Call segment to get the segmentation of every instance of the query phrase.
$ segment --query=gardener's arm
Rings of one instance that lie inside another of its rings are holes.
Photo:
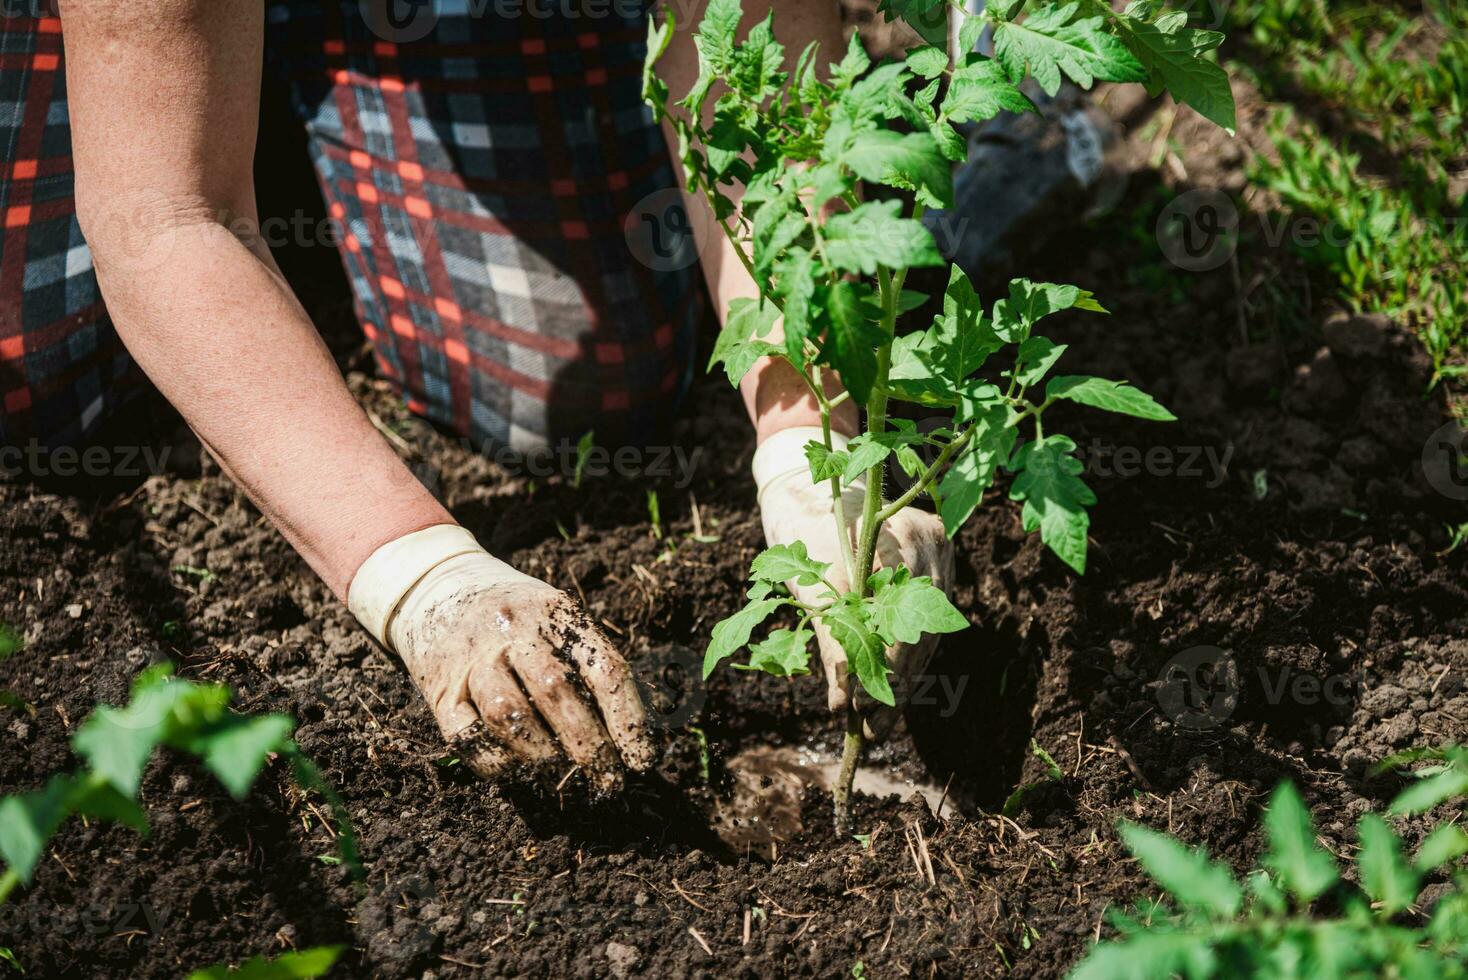
[[[232,0],[159,0],[146,4],[62,0],[62,15],[76,180],[77,212],[109,311],[129,352],[227,470],[329,586],[409,667],[448,737],[491,731],[468,758],[485,770],[497,769],[510,757],[552,759],[560,746],[576,763],[615,770],[619,754],[639,766],[649,759],[642,712],[624,663],[560,592],[505,567],[478,547],[396,457],[354,402],[324,345],[258,236],[252,172],[263,42],[263,5]]]
[[[756,362],[741,382],[741,393],[757,434],[754,473],[767,542],[772,545],[804,541],[812,558],[833,564],[828,578],[839,587],[848,587],[829,485],[813,485],[803,446],[813,438],[819,439],[821,419],[816,399],[793,366],[783,360],[764,358]],[[935,515],[907,508],[887,522],[878,541],[876,563],[889,567],[902,564],[947,589],[953,577],[952,547]],[[847,50],[836,0],[773,0],[774,32],[785,48],[787,72],[811,40],[820,43],[817,65],[838,61]],[[719,230],[700,194],[685,194],[686,206],[708,219],[691,223],[709,236],[698,244],[709,289],[721,318],[733,299],[759,295],[734,244]],[[691,36],[703,16],[706,0],[676,4],[679,28],[658,68],[673,93],[687,92],[698,76],[698,55]],[[832,711],[843,710],[848,702],[850,684],[844,651],[823,625],[816,628]],[[931,657],[936,636],[930,635],[918,646],[902,646],[886,651],[895,672],[891,683],[899,706],[905,703],[914,679]],[[837,449],[858,432],[861,410],[849,398],[832,412],[833,440]],[[858,697],[869,737],[886,735],[898,713],[875,703],[862,690]],[[844,513],[852,530],[861,511],[862,482],[846,487]],[[822,372],[826,396],[834,397],[843,392],[838,380],[830,370]],[[763,8],[749,4],[739,37],[763,16]],[[717,83],[705,105],[705,125],[711,124],[714,105],[723,87]],[[815,601],[820,590],[791,586],[799,598]],[[678,140],[670,125],[664,133],[676,158]],[[725,185],[721,190],[736,200],[743,188]]]

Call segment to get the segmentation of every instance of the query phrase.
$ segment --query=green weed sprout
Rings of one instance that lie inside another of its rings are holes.
[[[884,521],[926,494],[951,536],[964,524],[1001,468],[1014,475],[1009,497],[1023,504],[1023,524],[1078,573],[1085,571],[1089,506],[1095,504],[1070,437],[1044,429],[1043,413],[1059,400],[1158,421],[1174,417],[1148,395],[1122,382],[1087,376],[1050,376],[1066,347],[1034,332],[1040,319],[1063,310],[1106,312],[1088,290],[1019,278],[987,311],[965,273],[951,267],[941,312],[925,330],[900,332],[899,320],[927,298],[903,288],[910,269],[947,264],[922,219],[925,209],[953,206],[952,166],[966,156],[966,143],[953,126],[1035,107],[1017,85],[1028,75],[1053,96],[1065,77],[1088,89],[1094,81],[1143,82],[1155,94],[1165,91],[1232,131],[1234,108],[1226,74],[1207,56],[1223,35],[1187,27],[1187,15],[1141,1],[1118,13],[1099,0],[1063,3],[992,2],[976,17],[940,0],[884,0],[887,18],[905,18],[929,42],[874,68],[859,39],[823,74],[816,44],[806,47],[789,73],[769,15],[738,42],[741,0],[711,0],[695,37],[700,67],[699,79],[676,103],[654,68],[675,34],[673,15],[650,23],[643,97],[677,131],[685,187],[702,196],[759,288],[759,298],[733,301],[712,357],[735,386],[762,356],[784,359],[804,378],[821,411],[824,439],[806,446],[812,477],[829,487],[845,541],[842,486],[866,478],[857,546],[842,556],[853,591],[830,590],[816,606],[796,602],[782,583],[821,584],[829,565],[812,560],[801,543],[771,548],[753,560],[747,606],[715,627],[704,664],[704,675],[748,644],[753,630],[778,610],[795,609],[798,626],[776,629],[752,647],[748,666],[783,676],[806,674],[813,623],[824,624],[843,647],[858,683],[880,703],[894,704],[883,648],[968,625],[931,581],[904,568],[873,569],[874,548]],[[855,712],[848,716],[842,769],[834,795],[838,828],[848,829],[850,787],[863,742]],[[839,452],[830,439],[830,411],[849,396],[866,411],[865,431]],[[952,413],[952,424],[926,433],[888,411],[894,400]],[[994,29],[994,59],[967,52],[954,62],[946,48],[949,13],[962,17],[959,50],[971,52],[986,23]],[[912,487],[892,501],[884,499],[882,474],[890,456],[909,474]],[[846,393],[827,399],[821,376],[837,371]],[[979,372],[1003,351],[1010,366],[992,379]],[[908,192],[914,203],[880,195],[879,187]]]

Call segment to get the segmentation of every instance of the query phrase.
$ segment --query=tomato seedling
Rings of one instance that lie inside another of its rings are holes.
[[[705,658],[704,675],[745,646],[757,627],[777,611],[794,608],[798,625],[774,630],[750,648],[748,667],[784,676],[806,674],[814,625],[822,623],[842,646],[855,679],[878,702],[894,705],[884,648],[968,625],[933,582],[904,568],[874,568],[875,545],[884,522],[926,494],[951,537],[969,518],[1001,468],[1013,475],[1009,497],[1023,504],[1023,525],[1079,574],[1085,570],[1089,506],[1095,503],[1070,437],[1045,429],[1044,412],[1059,400],[1163,422],[1174,417],[1151,397],[1123,382],[1088,376],[1051,376],[1066,347],[1034,332],[1039,320],[1062,310],[1106,312],[1087,289],[1018,278],[987,311],[966,274],[951,267],[940,313],[925,330],[903,332],[898,321],[926,298],[903,288],[910,269],[946,264],[922,214],[953,205],[952,165],[965,159],[966,143],[953,126],[1036,108],[1019,86],[1027,75],[1052,96],[1064,77],[1087,88],[1096,80],[1146,83],[1155,94],[1165,89],[1230,130],[1235,116],[1227,77],[1207,56],[1223,35],[1187,27],[1187,15],[1144,0],[1117,14],[1099,0],[1040,5],[1026,15],[1026,0],[1004,0],[971,17],[942,0],[884,0],[886,16],[906,18],[929,42],[874,68],[858,37],[822,78],[815,43],[805,48],[789,73],[769,15],[738,41],[741,0],[712,0],[694,37],[701,70],[692,88],[676,103],[654,69],[677,29],[671,12],[650,24],[643,97],[677,131],[686,190],[701,195],[758,287],[760,297],[732,302],[712,357],[735,386],[761,357],[783,358],[802,376],[820,409],[824,439],[807,445],[811,476],[829,485],[841,539],[848,542],[842,488],[865,481],[855,543],[842,556],[854,588],[843,592],[827,583],[829,564],[812,560],[802,543],[769,548],[753,561],[747,605],[715,627]],[[834,794],[838,828],[848,829],[850,787],[863,742],[854,710],[848,717],[841,772]],[[848,397],[865,409],[865,430],[841,451],[831,441],[831,411]],[[950,424],[925,432],[888,411],[894,400],[952,414]],[[882,493],[889,456],[909,475],[911,487],[889,502]],[[827,587],[821,602],[803,603],[788,592],[785,583]],[[958,59],[947,51],[949,7],[961,18]],[[986,24],[993,27],[994,58],[971,52]],[[822,374],[838,373],[846,392],[828,399]],[[872,195],[878,186],[908,193],[912,203]],[[1007,370],[982,374],[1002,354]]]
[[[296,726],[294,719],[282,714],[240,715],[228,709],[233,695],[228,687],[174,678],[171,664],[158,664],[143,671],[133,682],[130,702],[126,707],[99,706],[77,730],[71,744],[86,766],[74,772],[55,774],[42,789],[0,798],[0,857],[7,867],[0,879],[0,905],[17,885],[29,883],[51,837],[72,814],[123,823],[146,835],[148,820],[137,800],[145,768],[160,745],[198,758],[236,800],[244,798],[272,755],[288,758],[296,783],[304,790],[322,793],[337,820],[337,844],[344,862],[358,875],[361,869],[349,816],[341,799],[290,737]]]
[[[1454,823],[1443,823],[1425,837],[1410,860],[1401,838],[1383,816],[1369,812],[1359,818],[1355,883],[1343,879],[1337,858],[1320,846],[1308,806],[1292,782],[1278,785],[1263,818],[1267,847],[1243,886],[1229,868],[1164,833],[1123,821],[1118,831],[1143,870],[1172,900],[1149,899],[1142,908],[1123,913],[1112,907],[1107,916],[1121,938],[1097,944],[1069,976],[1074,980],[1109,980],[1142,976],[1412,976],[1459,979],[1468,975],[1468,874],[1452,869],[1468,849],[1468,833]],[[1421,813],[1422,794],[1408,789],[1391,806],[1392,813]],[[1433,898],[1418,898],[1434,875],[1452,876]],[[1450,787],[1439,783],[1439,803],[1455,797]],[[1404,914],[1419,907],[1428,910],[1418,917]],[[1413,788],[1429,785],[1436,774]],[[1447,748],[1461,758],[1463,749]]]

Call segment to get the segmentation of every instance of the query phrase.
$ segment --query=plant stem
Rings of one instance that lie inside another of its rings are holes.
[[[883,523],[907,506],[936,480],[947,463],[966,445],[974,430],[971,426],[960,436],[945,446],[937,459],[903,495],[880,511],[877,518],[879,523]]]
[[[846,717],[846,726],[840,772],[833,793],[836,829],[838,835],[847,835],[852,829],[850,805],[852,786],[863,746],[862,725],[859,715],[854,708],[849,708]]]
[[[895,331],[896,309],[906,270],[900,270],[892,277],[883,269],[878,271],[882,315],[881,326],[883,341],[877,352],[877,372],[867,410],[867,433],[886,432],[888,400],[887,384],[890,367],[890,350]],[[872,570],[876,544],[882,523],[880,518],[885,462],[880,462],[867,469],[863,514],[858,528],[860,545],[851,587],[863,599],[870,594],[869,580]],[[846,712],[846,729],[840,773],[833,794],[836,827],[839,833],[846,833],[851,826],[850,803],[852,784],[863,746],[862,721],[856,706],[853,688]]]

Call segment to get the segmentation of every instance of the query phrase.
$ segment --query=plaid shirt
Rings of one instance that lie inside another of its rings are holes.
[[[617,16],[618,4],[508,4],[485,0],[443,0],[371,11],[375,1],[280,2],[267,9],[268,68],[287,80],[296,117],[302,119],[360,321],[375,350],[379,372],[399,387],[409,408],[488,447],[527,449],[596,428],[599,439],[644,440],[658,429],[689,383],[703,296],[693,248],[675,241],[686,227],[666,146],[639,97],[645,23],[640,9]],[[48,445],[76,441],[141,385],[108,319],[74,214],[69,132],[58,20],[11,17],[0,30],[0,124],[6,140],[6,179],[0,190],[0,382],[5,407],[0,442],[35,437]]]

